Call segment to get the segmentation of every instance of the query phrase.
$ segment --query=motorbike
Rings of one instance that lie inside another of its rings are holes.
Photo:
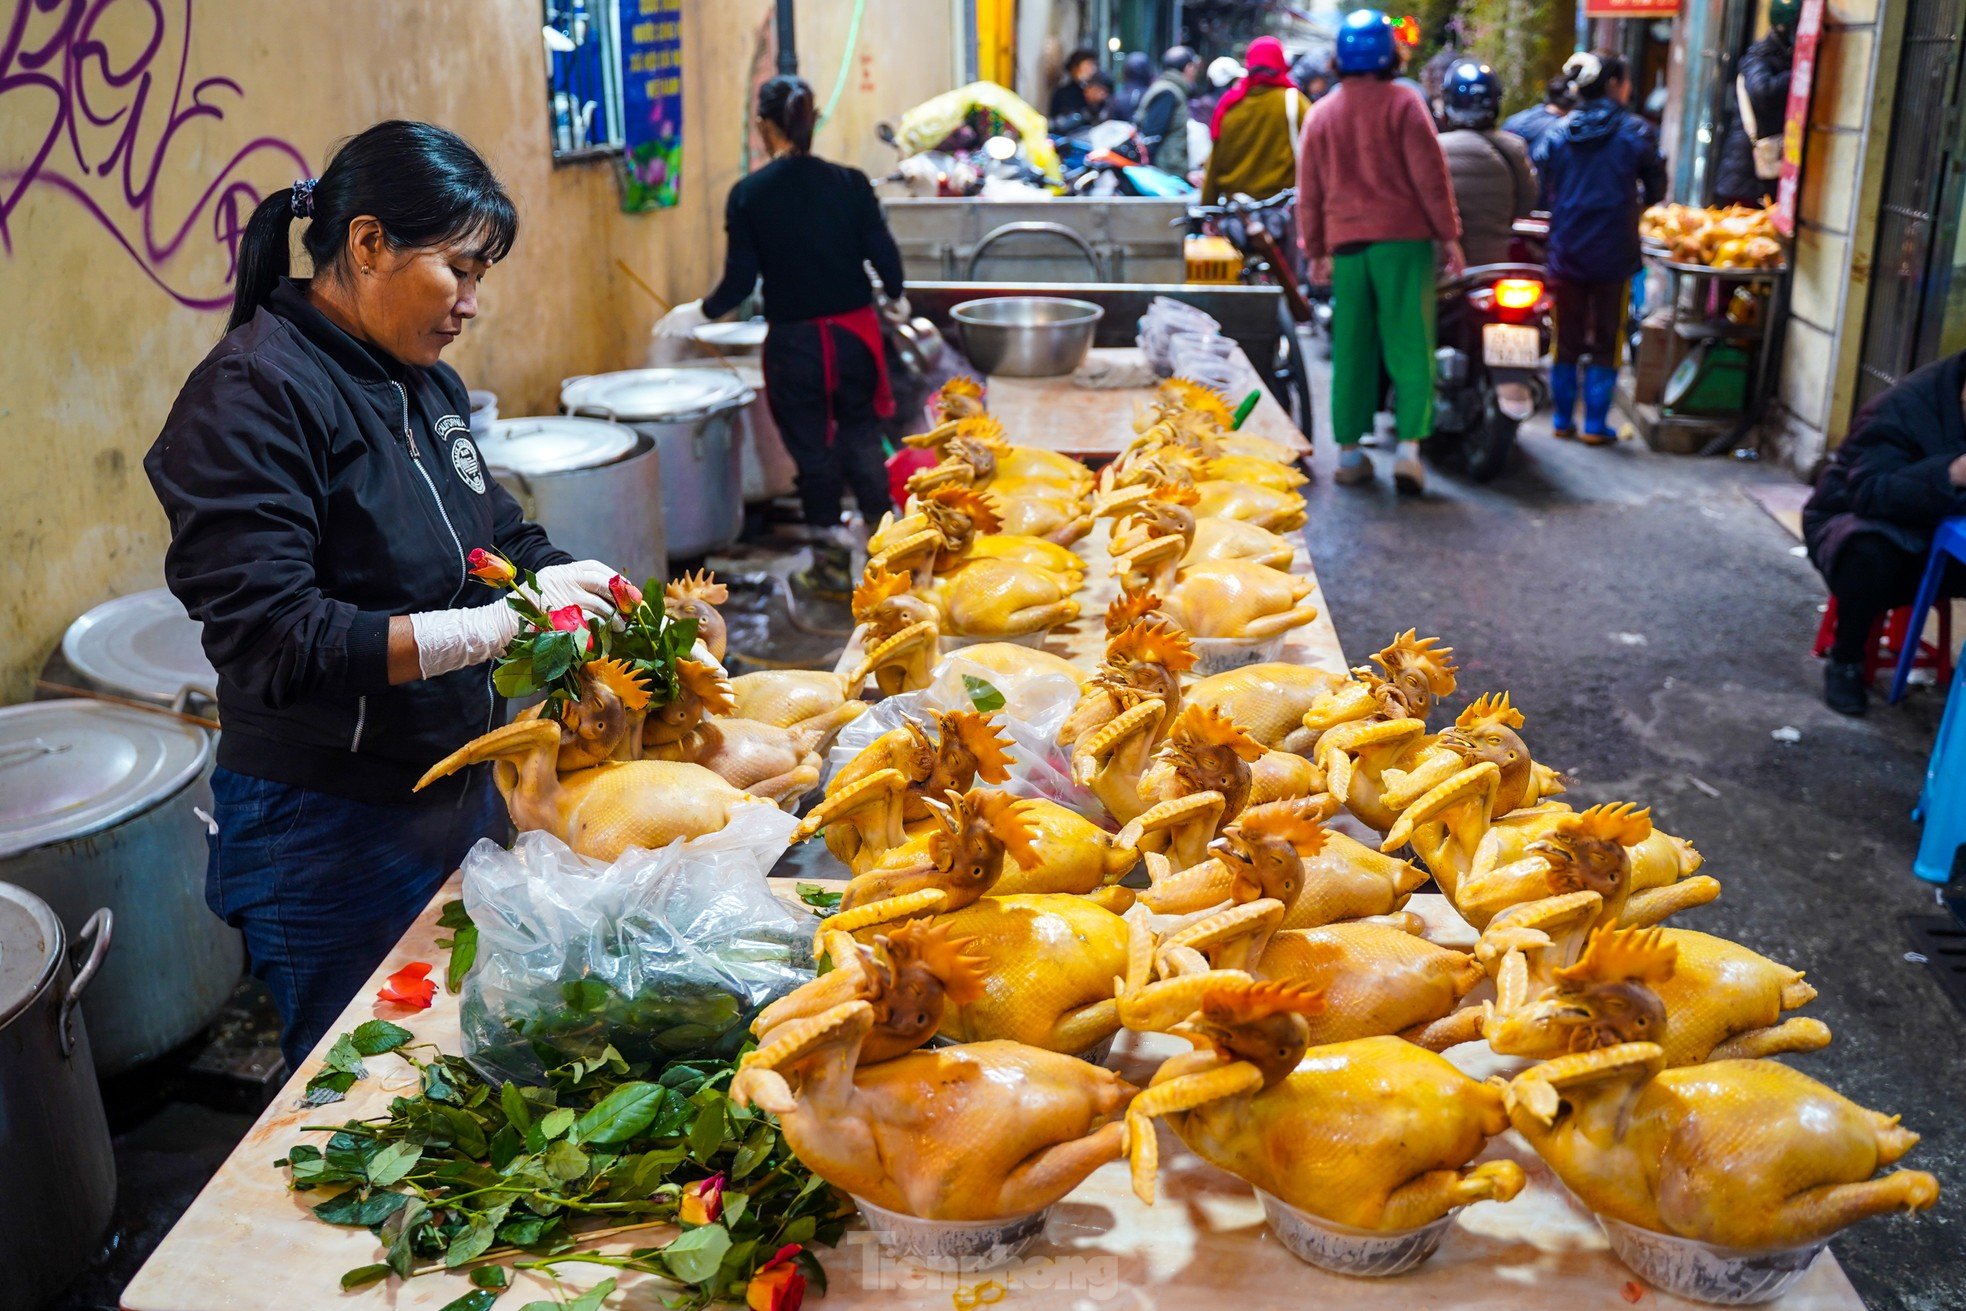
[[[1541,264],[1501,263],[1470,267],[1459,277],[1440,285],[1438,292],[1434,433],[1425,448],[1444,465],[1477,481],[1489,481],[1504,469],[1520,423],[1535,413],[1542,384],[1542,367],[1551,342],[1550,298]]]
[[[1287,219],[1295,203],[1295,188],[1289,188],[1261,202],[1241,195],[1218,205],[1189,205],[1182,221],[1190,237],[1213,233],[1229,241],[1243,257],[1239,281],[1246,285],[1275,285],[1281,290],[1280,335],[1276,359],[1271,362],[1265,382],[1281,405],[1294,412],[1299,426],[1308,433],[1313,422],[1308,369],[1297,327],[1316,323],[1318,314],[1297,280],[1293,262],[1287,257],[1271,226],[1281,217]]]
[[[1186,180],[1147,164],[1148,145],[1132,124],[1122,121],[1110,121],[1085,127],[1051,138],[1060,156],[1068,195],[1082,196],[1142,196],[1171,199],[1193,194],[1195,190]]]

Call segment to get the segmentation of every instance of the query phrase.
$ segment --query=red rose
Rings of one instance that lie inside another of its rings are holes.
[[[806,1287],[806,1277],[792,1260],[803,1250],[799,1244],[790,1244],[783,1247],[753,1276],[746,1289],[746,1303],[750,1311],[800,1311]]]
[[[726,1186],[726,1176],[720,1172],[705,1179],[694,1182],[683,1188],[679,1200],[679,1217],[687,1225],[702,1225],[714,1222],[720,1217],[722,1208],[721,1198]]]
[[[608,586],[613,600],[618,610],[625,615],[631,613],[641,605],[643,600],[643,592],[623,576],[616,574],[610,578]]]
[[[474,548],[468,555],[468,570],[471,575],[491,585],[501,587],[509,586],[517,577],[517,570],[510,562],[493,552],[480,548]]]
[[[416,1010],[427,1009],[432,1003],[437,986],[427,978],[432,969],[431,963],[413,962],[390,976],[376,996],[380,1001]]]

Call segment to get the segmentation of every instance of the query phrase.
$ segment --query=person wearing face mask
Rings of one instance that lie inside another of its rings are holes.
[[[217,679],[221,720],[206,896],[213,911],[243,932],[253,972],[267,985],[283,1022],[282,1051],[295,1069],[476,840],[505,833],[506,819],[486,765],[412,793],[423,771],[503,718],[488,664],[517,636],[519,621],[501,591],[473,576],[473,550],[490,550],[536,574],[539,603],[603,619],[613,616],[613,569],[560,552],[489,474],[469,432],[467,388],[440,356],[477,313],[481,279],[511,249],[518,223],[512,202],[482,157],[452,132],[427,124],[390,120],[349,139],[320,176],[274,192],[257,206],[241,240],[234,303],[226,335],[190,375],[143,463],[170,523],[165,581],[197,622]],[[298,221],[312,276],[289,277],[289,235]]]
[[[1773,195],[1780,170],[1781,144],[1794,61],[1794,37],[1800,14],[1800,0],[1770,0],[1768,7],[1769,32],[1750,45],[1739,61],[1733,95],[1723,105],[1723,144],[1714,182],[1715,205],[1762,206]]]

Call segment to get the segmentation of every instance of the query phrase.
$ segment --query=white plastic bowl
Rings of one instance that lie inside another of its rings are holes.
[[[1717,1305],[1751,1305],[1775,1300],[1801,1277],[1827,1245],[1827,1239],[1799,1247],[1761,1251],[1743,1251],[1640,1228],[1605,1216],[1597,1217],[1617,1257],[1648,1283],[1676,1296]]]
[[[1021,1216],[979,1221],[928,1220],[895,1212],[857,1197],[853,1198],[869,1230],[888,1254],[940,1272],[968,1273],[998,1268],[1015,1260],[1042,1236],[1050,1208]]]
[[[1290,635],[1286,632],[1265,638],[1190,638],[1197,662],[1194,676],[1201,677],[1226,672],[1253,664],[1275,661],[1280,657]]]
[[[1452,1220],[1453,1212],[1419,1228],[1397,1231],[1381,1231],[1354,1228],[1310,1214],[1260,1189],[1256,1189],[1270,1230],[1288,1250],[1307,1263],[1331,1272],[1356,1277],[1383,1277],[1401,1274],[1420,1264],[1437,1250]]]

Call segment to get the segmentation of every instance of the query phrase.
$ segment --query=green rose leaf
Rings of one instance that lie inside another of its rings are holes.
[[[491,1247],[496,1233],[496,1226],[488,1216],[480,1216],[475,1218],[451,1240],[445,1254],[445,1266],[453,1269],[472,1260]]]
[[[633,1082],[617,1087],[577,1120],[573,1130],[574,1136],[580,1142],[613,1145],[629,1142],[649,1126],[664,1101],[665,1090],[655,1083]]]
[[[980,713],[989,713],[1004,708],[1005,699],[1001,691],[993,684],[979,677],[964,674],[965,689],[975,709]]]
[[[715,1276],[732,1241],[729,1231],[720,1224],[709,1224],[686,1230],[657,1252],[664,1264],[676,1279],[689,1284],[703,1283]]]
[[[412,1040],[414,1035],[407,1029],[384,1020],[372,1020],[359,1025],[349,1036],[352,1047],[360,1056],[369,1057],[379,1056],[396,1050]]]
[[[498,1292],[476,1289],[446,1304],[440,1311],[489,1311],[497,1299]]]
[[[549,1141],[564,1136],[576,1121],[577,1113],[571,1108],[560,1107],[549,1111],[539,1122],[539,1128],[543,1138]]]
[[[386,1145],[378,1150],[368,1165],[368,1176],[371,1183],[379,1187],[387,1187],[400,1181],[414,1169],[422,1155],[422,1148],[402,1141]]]
[[[503,1290],[509,1286],[510,1278],[509,1271],[503,1266],[495,1264],[488,1264],[473,1268],[469,1277],[473,1285],[481,1289],[494,1290]]]
[[[391,1272],[391,1267],[386,1264],[378,1263],[359,1267],[345,1272],[340,1278],[340,1288],[346,1292],[365,1287],[386,1278]]]

